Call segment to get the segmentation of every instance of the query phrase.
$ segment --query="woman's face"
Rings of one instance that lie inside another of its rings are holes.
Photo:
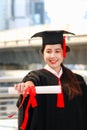
[[[63,50],[61,44],[56,44],[54,45],[46,45],[44,49],[43,55],[45,63],[47,64],[53,69],[58,72],[59,72],[61,64],[63,61]]]

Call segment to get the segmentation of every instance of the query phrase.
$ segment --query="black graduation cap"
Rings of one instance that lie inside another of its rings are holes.
[[[54,31],[50,30],[52,31],[48,30],[50,31],[45,31],[39,32],[33,35],[31,38],[36,37],[42,37],[42,45],[43,43],[42,47],[43,47],[48,44],[52,44],[50,45],[57,44],[62,44],[63,49],[64,53],[64,55],[66,55],[65,52],[71,51],[69,50],[71,49],[67,46],[66,45],[65,37],[64,34],[70,34],[74,35],[75,34],[64,30],[52,30]],[[64,56],[64,57],[65,57],[66,56]]]

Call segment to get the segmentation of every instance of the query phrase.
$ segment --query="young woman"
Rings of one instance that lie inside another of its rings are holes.
[[[15,84],[15,89],[20,93],[26,90],[27,87],[32,86],[41,86],[56,85],[60,85],[61,87],[62,93],[60,94],[36,94],[36,98],[38,105],[35,107],[30,106],[29,111],[28,109],[29,118],[27,119],[27,123],[25,127],[21,127],[23,121],[26,114],[25,112],[28,105],[29,95],[26,98],[22,106],[19,111],[18,121],[19,126],[19,130],[23,129],[26,130],[86,130],[87,128],[87,86],[82,76],[79,75],[74,73],[63,65],[63,60],[65,57],[67,51],[69,51],[69,46],[68,48],[65,44],[65,40],[63,34],[67,33],[69,32],[63,31],[45,31],[37,33],[32,37],[42,37],[43,39],[43,43],[41,51],[45,62],[46,64],[44,68],[38,70],[32,71],[25,76],[22,83],[18,84]],[[19,107],[23,99],[22,94],[19,98],[17,105]]]

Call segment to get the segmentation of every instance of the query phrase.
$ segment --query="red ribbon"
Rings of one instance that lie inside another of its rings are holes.
[[[29,115],[28,111],[30,107],[30,106],[35,107],[37,107],[37,102],[35,97],[36,95],[36,91],[34,86],[30,86],[32,87],[29,87],[26,89],[24,95],[23,93],[23,98],[21,103],[19,107],[19,110],[22,105],[27,95],[27,94],[31,94],[30,95],[27,106],[25,111],[24,118],[23,122],[20,128],[23,130],[25,130],[27,124],[28,118],[29,120]]]
[[[35,97],[36,95],[36,90],[34,86],[30,86],[32,87],[28,87],[25,91],[23,95],[23,97],[20,105],[18,109],[20,109],[22,106],[27,95],[29,94],[30,95],[29,98],[27,106],[25,111],[24,118],[23,122],[20,128],[23,130],[25,130],[27,124],[28,118],[29,120],[29,115],[28,111],[31,105],[34,109],[34,107],[37,107],[37,101]],[[12,118],[16,113],[16,112],[8,116],[8,118]]]
[[[60,78],[58,78],[58,82],[61,87],[61,93],[57,94],[57,107],[64,108],[64,95],[63,95],[61,83]]]
[[[11,118],[15,116],[16,112],[15,112],[11,114],[7,117],[10,118]]]

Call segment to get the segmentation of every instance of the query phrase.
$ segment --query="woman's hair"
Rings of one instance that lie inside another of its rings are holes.
[[[45,47],[45,45],[41,47],[40,52],[42,54],[43,54]]]
[[[81,82],[77,80],[77,78],[75,74],[70,70],[64,66],[63,65],[62,63],[63,69],[63,81],[62,82],[66,92],[67,92],[69,98],[71,99],[76,96],[78,95],[82,95],[82,91],[80,85]]]

